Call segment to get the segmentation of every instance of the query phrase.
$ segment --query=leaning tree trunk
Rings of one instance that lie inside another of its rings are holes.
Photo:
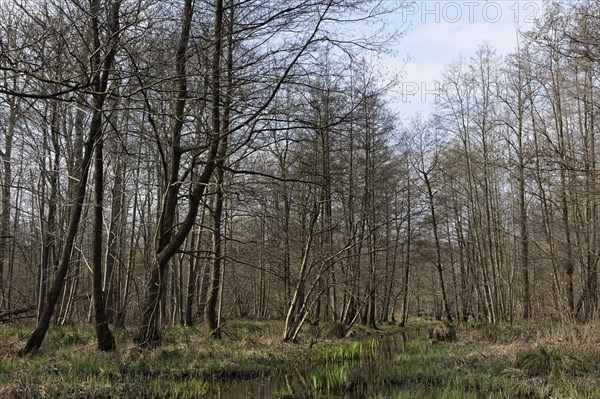
[[[74,194],[72,210],[69,216],[69,222],[60,262],[50,291],[47,300],[39,318],[37,326],[26,343],[25,347],[21,349],[20,354],[29,354],[40,348],[49,327],[54,310],[60,296],[69,267],[72,251],[82,212],[91,161],[95,143],[99,142],[102,136],[101,115],[104,104],[109,74],[116,54],[116,40],[118,39],[119,23],[120,0],[112,2],[109,20],[111,33],[108,46],[112,46],[102,61],[100,57],[100,34],[98,28],[98,18],[100,11],[100,0],[93,0],[90,11],[92,16],[91,25],[95,50],[92,58],[93,70],[95,74],[92,82],[95,92],[93,99],[93,115],[90,127],[90,133],[84,145],[84,155],[80,174]]]
[[[190,35],[193,10],[193,0],[185,0],[181,24],[181,33],[176,53],[175,66],[177,78],[173,120],[171,135],[170,158],[167,173],[167,183],[157,229],[156,257],[146,284],[146,296],[142,314],[141,328],[136,340],[141,347],[154,348],[160,344],[161,338],[158,325],[159,319],[160,300],[162,295],[162,290],[167,264],[176,250],[172,248],[176,241],[183,242],[180,233],[186,233],[187,226],[182,226],[175,240],[173,240],[173,228],[175,224],[175,216],[180,185],[179,174],[182,153],[180,147],[186,101],[188,96],[186,63],[188,46]],[[194,192],[190,197],[190,209],[187,216],[194,216],[197,210],[196,197],[201,198],[203,190],[196,185]]]
[[[69,267],[72,251],[82,212],[93,149],[94,138],[90,135],[86,141],[85,146],[85,151],[82,164],[81,174],[78,179],[77,188],[75,192],[75,196],[70,203],[72,203],[72,209],[70,214],[66,237],[62,250],[62,256],[51,288],[36,327],[32,333],[25,346],[20,350],[19,354],[24,355],[32,353],[41,347],[43,341],[49,327],[54,310],[60,296]]]

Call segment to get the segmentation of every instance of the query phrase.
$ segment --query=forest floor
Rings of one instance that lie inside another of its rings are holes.
[[[600,324],[562,324],[531,321],[512,324],[475,326],[459,328],[456,341],[431,343],[425,340],[412,341],[403,355],[399,356],[387,380],[405,388],[391,397],[396,399],[405,398],[417,399],[442,398],[478,399],[489,398],[581,398],[585,399],[600,398]]]
[[[293,374],[298,370],[311,371],[303,381],[305,391],[299,394],[289,383],[271,390],[265,398],[280,399],[307,398],[461,398],[600,398],[600,324],[570,325],[536,322],[507,325],[461,326],[455,341],[431,342],[423,336],[407,341],[402,351],[381,369],[379,381],[386,384],[370,387],[370,380],[357,385],[361,377],[345,362],[372,352],[379,340],[402,331],[397,325],[387,325],[376,331],[358,328],[355,337],[342,339],[324,338],[322,333],[328,329],[308,325],[298,344],[283,343],[281,339],[282,321],[233,320],[223,326],[223,340],[214,340],[196,328],[165,327],[163,346],[151,352],[140,350],[132,342],[134,330],[115,330],[118,351],[108,354],[98,353],[92,326],[64,326],[51,328],[41,350],[33,356],[20,357],[16,354],[24,344],[33,326],[12,324],[0,324],[0,398],[138,398],[142,397],[211,398],[254,397],[222,390],[221,386],[261,378],[286,375]],[[409,324],[408,330],[421,330],[437,324],[423,320]]]

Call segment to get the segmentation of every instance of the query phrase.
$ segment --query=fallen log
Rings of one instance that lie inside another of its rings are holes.
[[[0,311],[0,322],[10,318],[14,316],[29,312],[35,309],[32,307],[24,307],[26,308],[21,308],[5,310],[6,311]]]

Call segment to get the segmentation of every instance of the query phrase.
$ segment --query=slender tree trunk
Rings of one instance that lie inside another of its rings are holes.
[[[412,184],[410,176],[410,169],[407,164],[407,205],[406,218],[407,222],[406,239],[405,267],[403,279],[403,296],[401,326],[405,326],[409,315],[409,304],[408,300],[411,257],[412,229]]]
[[[195,253],[195,251],[200,251],[201,242],[203,230],[203,221],[202,219],[199,229],[193,233],[190,239],[189,249],[192,254],[189,261],[190,265],[188,277],[187,290],[185,301],[185,306],[184,325],[191,327],[194,325],[194,314],[193,307],[196,290],[196,285],[198,280],[200,267],[200,257],[199,253]],[[205,216],[203,212],[202,217]]]
[[[222,246],[223,242],[222,237],[221,220],[223,208],[223,192],[222,188],[223,178],[223,169],[218,167],[215,173],[216,183],[216,191],[214,195],[213,210],[213,258],[211,264],[209,285],[207,294],[207,298],[205,310],[205,321],[210,335],[216,338],[220,338],[220,334],[217,315],[217,304],[220,284],[222,260]]]
[[[218,158],[215,169],[215,190],[213,206],[213,257],[211,265],[210,280],[205,311],[205,320],[209,333],[216,338],[220,338],[220,334],[217,313],[217,304],[219,295],[222,261],[222,220],[224,195],[223,191],[224,169],[225,160],[227,153],[228,127],[228,119],[225,115],[221,120],[221,62],[223,35],[223,0],[217,0],[216,4],[214,33],[215,39],[213,51],[212,70],[212,124],[213,134],[219,138],[220,142]],[[229,74],[231,73],[231,54],[228,58]],[[227,113],[228,107],[224,107]]]
[[[525,192],[525,170],[522,140],[522,129],[521,122],[519,122],[519,130],[517,138],[518,164],[518,169],[517,173],[519,192],[519,217],[520,239],[520,251],[523,285],[523,318],[527,319],[531,317],[532,312],[531,303],[531,298],[529,272],[529,246],[528,223],[528,218]]]
[[[438,225],[435,210],[434,197],[429,177],[428,172],[422,171],[423,177],[426,185],[430,210],[432,219],[432,226],[436,248],[436,263],[435,265],[439,280],[442,299],[442,307],[445,315],[449,323],[454,322],[449,304],[444,280],[441,251],[441,243],[438,234]]]
[[[314,237],[314,231],[319,215],[320,206],[315,203],[313,209],[313,213],[307,227],[307,238],[306,243],[303,249],[302,258],[298,278],[298,282],[289,307],[287,311],[283,336],[283,341],[293,341],[309,312],[304,311],[306,307],[304,295],[304,288],[306,281],[309,267],[309,263],[312,244]]]
[[[566,279],[565,283],[569,317],[573,317],[575,308],[574,291],[574,264],[572,244],[570,214],[569,210],[567,186],[567,176],[565,150],[565,146],[562,129],[562,122],[559,122],[560,127],[559,132],[559,141],[561,162],[560,163],[560,208],[564,227],[565,241],[564,246]]]
[[[134,259],[135,251],[137,244],[136,236],[137,231],[136,226],[138,214],[138,196],[139,190],[136,189],[134,193],[133,203],[131,208],[132,212],[131,226],[129,240],[129,249],[127,257],[127,263],[125,264],[123,290],[119,297],[119,301],[117,305],[115,320],[115,325],[121,327],[125,326],[127,307],[128,305],[129,293],[135,261]],[[136,167],[135,181],[139,181],[140,173],[140,168],[141,158],[138,152],[138,161]]]
[[[120,303],[122,271],[123,267],[119,254],[121,250],[121,243],[123,236],[123,230],[125,219],[125,215],[123,203],[124,195],[124,162],[120,159],[115,159],[114,182],[111,205],[110,219],[107,236],[108,236],[103,285],[107,316],[110,321],[114,322],[116,316],[118,303]],[[115,265],[117,265],[117,270],[115,274]]]
[[[92,24],[92,29],[94,40],[94,51],[92,55],[92,69],[103,68],[102,74],[96,78],[94,85],[96,90],[93,101],[92,119],[90,129],[90,136],[93,137],[95,148],[95,199],[93,237],[93,255],[92,259],[93,277],[93,294],[95,314],[96,332],[99,350],[106,352],[115,350],[115,341],[108,325],[108,321],[105,309],[105,303],[102,288],[102,269],[103,217],[104,175],[102,113],[110,70],[116,53],[116,48],[109,48],[103,65],[101,54],[100,33],[98,23],[100,11],[100,0],[93,0],[91,4]],[[110,32],[116,34],[119,30],[119,16],[120,0],[112,3],[111,15],[109,16]]]
[[[51,270],[51,265],[55,263],[56,249],[57,245],[56,234],[56,220],[58,197],[58,184],[59,186],[58,172],[60,164],[60,151],[58,117],[58,108],[55,104],[52,108],[51,136],[54,155],[48,178],[50,187],[50,192],[48,200],[48,211],[46,219],[45,228],[42,244],[42,250],[39,273],[38,284],[39,289],[38,294],[38,319],[40,318],[43,310],[47,293],[48,281]]]
[[[75,196],[72,201],[73,205],[69,217],[69,222],[60,262],[52,287],[36,328],[19,354],[29,354],[39,349],[45,337],[68,271],[74,242],[78,229],[83,207],[91,162],[95,143],[100,141],[102,137],[101,114],[105,99],[105,94],[108,82],[109,72],[112,66],[116,52],[116,43],[119,26],[120,1],[115,1],[111,3],[110,27],[113,34],[108,45],[112,45],[103,61],[100,60],[100,47],[98,25],[97,19],[100,11],[100,0],[94,0],[91,4],[92,31],[94,42],[94,57],[98,57],[91,62],[98,67],[93,82],[95,88],[93,114],[89,135],[84,144],[84,155],[82,161],[81,174],[76,185]]]
[[[185,105],[188,96],[186,67],[188,46],[190,35],[193,11],[193,0],[184,1],[181,23],[181,32],[177,49],[175,70],[177,74],[176,83],[176,92],[174,103],[174,113],[172,117],[170,156],[167,174],[166,188],[163,198],[157,229],[156,254],[146,286],[146,296],[142,314],[141,328],[136,339],[139,346],[152,349],[160,345],[161,339],[159,328],[159,318],[161,298],[164,287],[165,272],[169,261],[177,249],[173,246],[179,241],[184,241],[186,227],[182,226],[176,241],[172,240],[180,184],[179,176],[182,151],[180,147],[184,118]],[[198,189],[198,184],[190,198],[190,209],[187,217],[195,216],[191,214],[197,211],[198,205],[194,197],[198,196],[198,201],[203,193],[204,187]],[[189,226],[190,230],[193,223]]]
[[[0,205],[0,310],[9,307],[8,296],[5,292],[4,275],[6,266],[10,260],[9,245],[11,238],[10,225],[12,174],[12,151],[13,141],[17,118],[16,99],[11,98],[8,100],[9,110],[8,125],[4,137],[4,151],[0,151],[3,172],[2,177],[2,185]]]
[[[69,217],[69,222],[66,234],[66,238],[63,246],[61,259],[50,291],[37,325],[35,329],[26,343],[19,353],[22,355],[29,354],[40,348],[47,332],[53,315],[55,306],[58,301],[69,268],[72,250],[79,224],[82,211],[93,149],[93,144],[94,138],[90,135],[85,144],[85,150],[82,167],[82,173],[78,180],[76,192],[76,196],[72,201],[73,205]]]
[[[98,344],[98,349],[104,352],[114,351],[116,347],[114,338],[110,329],[108,323],[102,286],[102,258],[103,228],[103,200],[104,182],[103,176],[104,172],[103,163],[103,140],[100,136],[95,146],[95,201],[93,235],[93,254],[92,258],[93,274],[93,294],[95,314],[95,325]],[[91,126],[100,125],[96,128],[101,129],[101,116],[99,112],[95,110]]]

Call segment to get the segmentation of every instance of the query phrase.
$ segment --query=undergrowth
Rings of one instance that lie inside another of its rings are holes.
[[[363,374],[363,359],[376,357],[383,341],[378,331],[359,339],[322,339],[308,328],[298,344],[283,343],[280,336],[281,321],[229,321],[223,328],[223,339],[214,340],[198,329],[186,327],[165,328],[163,346],[153,351],[142,351],[132,343],[133,331],[118,329],[114,331],[118,345],[117,352],[106,354],[97,352],[93,328],[89,326],[52,327],[42,348],[35,356],[21,357],[16,355],[28,336],[31,326],[0,325],[0,398],[94,398],[165,397],[188,398],[215,397],[219,383],[266,377],[294,375],[304,369],[301,394],[287,382],[273,389],[272,398],[291,399],[302,397],[340,397],[390,399],[415,398],[463,399],[498,398],[600,398],[600,349],[597,344],[600,324],[566,325],[547,323],[517,323],[512,325],[484,325],[459,328],[458,341],[431,343],[424,338],[410,339],[404,350],[383,367],[377,376]],[[419,321],[419,327],[426,328],[427,321]],[[386,331],[397,331],[397,326]]]
[[[134,331],[115,329],[114,333],[117,343],[117,352],[105,354],[97,351],[94,331],[91,326],[60,326],[51,328],[40,351],[32,356],[20,357],[16,354],[28,338],[30,326],[0,326],[0,347],[5,349],[0,355],[0,398],[51,398],[68,397],[89,398],[122,397],[167,397],[186,398],[211,397],[219,381],[234,381],[282,374],[303,367],[356,358],[361,352],[371,350],[376,343],[361,343],[351,340],[321,340],[315,342],[314,331],[308,329],[300,338],[300,345],[281,342],[282,321],[235,320],[223,325],[223,339],[217,340],[208,337],[202,330],[188,327],[170,327],[163,330],[163,344],[155,351],[144,351],[132,343]],[[321,388],[318,376],[313,379],[315,387]]]
[[[397,399],[408,398],[475,398],[521,398],[525,399],[548,398],[579,398],[588,399],[600,397],[600,351],[597,344],[597,337],[600,332],[600,324],[574,325],[529,322],[516,324],[484,325],[460,329],[457,342],[443,342],[432,344],[423,339],[410,342],[405,353],[399,355],[394,365],[386,373],[386,379],[398,389],[393,394],[385,397]]]

